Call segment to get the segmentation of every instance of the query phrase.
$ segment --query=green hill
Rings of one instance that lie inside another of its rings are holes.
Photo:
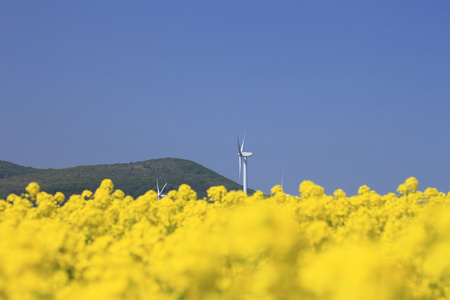
[[[39,171],[41,170],[30,167],[26,167],[22,166],[9,162],[0,160],[0,179],[3,178],[32,173]]]
[[[237,183],[197,163],[185,159],[169,158],[155,159],[140,162],[103,165],[81,166],[62,169],[38,169],[21,166],[0,160],[0,199],[5,199],[9,194],[14,193],[19,195],[25,192],[25,187],[31,182],[35,181],[40,185],[42,190],[52,194],[62,192],[67,197],[73,194],[80,194],[84,189],[95,191],[103,179],[108,178],[112,180],[116,189],[121,189],[125,194],[135,197],[142,195],[149,190],[156,190],[156,180],[159,179],[160,187],[167,183],[164,193],[177,189],[182,184],[187,184],[198,193],[198,198],[206,197],[206,190],[213,186],[223,185],[229,190],[238,190],[242,187]]]

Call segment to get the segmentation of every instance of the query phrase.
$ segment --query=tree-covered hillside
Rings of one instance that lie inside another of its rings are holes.
[[[182,184],[187,184],[197,192],[199,198],[205,197],[207,189],[213,186],[222,185],[229,190],[236,190],[241,189],[241,185],[197,163],[188,160],[175,158],[163,158],[131,163],[126,163],[103,165],[81,166],[62,169],[36,169],[24,167],[2,161],[0,165],[0,199],[4,199],[11,193],[20,194],[25,192],[25,187],[31,182],[35,181],[41,186],[41,190],[51,193],[62,192],[68,197],[73,194],[80,194],[84,189],[95,191],[103,179],[108,178],[112,180],[116,189],[121,189],[128,195],[135,197],[142,195],[149,190],[156,190],[156,180],[159,180],[160,187],[167,183],[164,193],[177,188]]]
[[[41,169],[34,169],[36,168],[22,166],[9,162],[0,160],[0,178],[12,177],[13,176],[27,174],[39,171]]]

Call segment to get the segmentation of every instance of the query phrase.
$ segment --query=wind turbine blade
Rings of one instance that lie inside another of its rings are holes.
[[[243,141],[240,151],[242,152],[244,148],[244,145],[246,137],[246,132],[245,132]]]
[[[238,150],[240,157],[242,155],[242,151],[239,141],[239,136],[237,139],[238,146]]]
[[[162,187],[161,191],[161,195],[163,191],[167,184],[167,183]]]
[[[158,181],[158,178],[156,181],[157,181],[157,192],[159,196],[160,193]]]

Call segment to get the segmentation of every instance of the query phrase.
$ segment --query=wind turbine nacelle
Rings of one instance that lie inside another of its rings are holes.
[[[251,157],[253,154],[250,152],[242,152],[242,156],[245,157]]]

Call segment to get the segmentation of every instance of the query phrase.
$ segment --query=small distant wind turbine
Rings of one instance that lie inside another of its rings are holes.
[[[285,194],[286,195],[290,196],[290,194],[285,193],[284,190],[283,186],[284,176],[284,166],[283,169],[281,179],[281,187],[283,190],[283,191]]]
[[[239,142],[239,138],[237,138],[238,146],[239,154],[238,152],[239,160],[239,183],[241,180],[241,169],[243,169],[243,190],[247,195],[247,158],[252,156],[253,154],[250,152],[243,152],[246,135],[246,133],[245,132],[243,141],[241,146]]]
[[[163,186],[161,190],[159,188],[158,179],[156,180],[157,182],[157,186],[158,200],[160,200],[160,199],[165,197],[168,195],[162,194],[162,193],[167,184],[167,183]]]

